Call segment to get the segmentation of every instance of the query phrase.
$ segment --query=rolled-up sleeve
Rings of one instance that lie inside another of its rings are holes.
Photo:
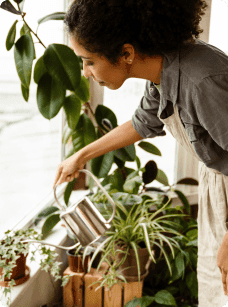
[[[149,94],[150,84],[149,80],[148,82],[147,80],[144,95],[141,100],[139,105],[134,114],[132,117],[132,121],[131,121],[134,129],[139,133],[141,137],[146,138],[152,138],[158,136],[162,136],[166,135],[165,131],[163,130],[164,126],[163,122],[157,117],[159,105],[159,101]]]
[[[200,123],[205,130],[207,130],[213,140],[224,150],[228,151],[228,72],[223,74],[222,74],[211,77],[206,78],[199,83],[196,87],[195,85],[194,99],[195,107],[198,117]]]

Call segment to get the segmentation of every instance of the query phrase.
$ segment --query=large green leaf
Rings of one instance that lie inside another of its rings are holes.
[[[123,148],[118,149],[114,151],[114,155],[119,159],[125,162],[125,161],[129,161],[133,162],[135,159],[136,154],[135,149],[135,148],[134,144],[127,146]]]
[[[166,175],[162,170],[158,169],[157,176],[156,175],[156,180],[161,183],[165,186],[169,186],[169,182],[167,177]]]
[[[54,213],[47,217],[47,218],[44,223],[42,227],[42,235],[43,237],[42,236],[43,240],[50,232],[60,220],[60,214],[59,214]]]
[[[148,142],[143,141],[139,143],[138,142],[138,146],[142,148],[144,150],[155,155],[161,156],[161,152],[160,151],[157,147],[152,144]]]
[[[116,116],[112,110],[108,108],[103,105],[98,105],[95,112],[95,117],[98,124],[102,129],[107,130],[103,125],[102,122],[103,119],[108,119],[110,121],[113,128],[117,127],[117,120]]]
[[[1,8],[12,13],[17,15],[21,15],[21,12],[16,10],[14,6],[7,0],[5,1],[3,1],[0,6],[0,8]]]
[[[47,73],[47,70],[44,64],[43,57],[42,55],[37,61],[34,68],[34,80],[36,84],[38,84],[41,77],[46,73]]]
[[[72,49],[65,45],[57,44],[52,44],[47,47],[43,56],[44,58],[44,63],[49,73],[52,77],[57,79],[61,83],[66,87],[64,88],[74,91],[77,89],[80,84],[81,76],[81,72],[78,59],[76,55]]]
[[[38,21],[38,24],[40,24],[50,20],[64,20],[65,14],[67,13],[63,12],[57,12],[55,13],[54,13],[47,15],[42,18],[41,17]]]
[[[178,272],[178,276],[179,275],[183,277],[184,276],[185,268],[184,256],[183,253],[179,252],[176,257],[175,260],[175,266]]]
[[[78,123],[74,132],[72,135],[72,140],[75,152],[79,150],[89,144],[96,140],[96,135],[94,126],[92,122],[86,114],[82,114],[79,119]]]
[[[29,88],[23,86],[25,85],[21,84],[21,89],[23,97],[24,98],[27,103],[29,99]]]
[[[31,39],[33,40],[30,30],[26,23],[24,23],[20,31],[20,36],[22,36],[26,34],[30,35]],[[36,55],[34,43],[33,42],[34,54],[34,59],[36,59]]]
[[[16,27],[18,20],[16,20],[13,24],[8,33],[6,40],[6,49],[9,51],[13,46],[15,42],[16,34]]]
[[[74,188],[75,183],[77,180],[76,178],[74,179],[70,182],[68,183],[64,193],[64,200],[67,207],[68,205],[69,199],[72,192]]]
[[[32,66],[34,57],[34,46],[33,41],[30,35],[26,34],[26,35],[21,36],[15,44],[14,55],[17,72],[23,86],[29,88],[31,79]]]
[[[185,195],[180,191],[175,189],[174,191],[178,196],[183,204],[184,207],[188,214],[192,213],[191,212],[191,208],[189,203]]]
[[[187,286],[190,291],[192,295],[192,296],[197,297],[198,295],[198,288],[197,273],[195,272],[191,272],[187,274],[186,278],[186,282]]]
[[[82,75],[79,87],[75,90],[75,94],[80,100],[84,102],[88,102],[90,98],[89,84],[89,80],[83,76]]]
[[[142,307],[146,307],[150,305],[151,305],[154,300],[154,297],[150,296],[144,296],[140,298],[135,298],[129,302],[127,304],[125,307],[138,307],[138,306]]]
[[[106,154],[99,157],[95,158],[91,160],[91,166],[93,174],[99,178],[102,178],[106,176],[109,172],[114,161],[114,156],[113,152],[110,152]]]
[[[60,110],[64,103],[65,94],[65,90],[61,85],[61,84],[54,79],[47,73],[42,76],[42,77],[39,82],[37,90],[37,101],[40,112],[45,118],[50,119],[56,116]]]
[[[81,110],[81,101],[74,95],[76,94],[71,94],[71,95],[66,97],[64,101],[64,109],[66,114],[68,126],[73,130],[75,129],[79,119]]]
[[[177,184],[194,185],[198,186],[199,185],[198,181],[192,178],[186,177],[188,178],[184,178],[178,181]]]
[[[142,177],[143,177],[143,181],[145,184],[149,184],[150,183],[154,180],[156,179],[158,171],[157,165],[154,160],[153,162],[152,160],[150,161],[148,161],[145,166],[145,172],[143,172]]]
[[[171,293],[166,290],[162,290],[158,292],[157,292],[154,298],[157,303],[159,304],[163,304],[167,305],[176,306],[176,302],[175,299]]]

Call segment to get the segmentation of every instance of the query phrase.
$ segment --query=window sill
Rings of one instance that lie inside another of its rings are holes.
[[[56,282],[54,289],[51,279],[52,277],[46,272],[42,271],[38,263],[40,261],[30,263],[28,255],[27,264],[30,269],[30,279],[25,283],[14,288],[11,297],[12,300],[11,307],[22,307],[26,306],[35,307],[48,303],[53,300],[57,293],[61,295],[62,291],[61,290],[60,282]],[[44,241],[57,245],[69,246],[74,244],[72,240],[67,235],[66,229],[61,226],[63,222],[59,222],[48,238]],[[35,215],[47,206],[53,205],[56,202],[53,196],[49,199],[47,198],[46,206],[43,201],[36,209],[29,213],[25,220],[18,224],[16,228],[23,227],[27,227],[32,224]],[[198,193],[197,190],[189,192],[182,188],[181,189],[191,205],[197,204]],[[79,200],[88,193],[88,190],[74,191],[71,196],[70,201],[74,203]],[[67,256],[65,251],[59,249],[55,251],[59,254],[59,261],[63,262],[62,273],[67,266]],[[181,202],[174,192],[170,195],[174,206]],[[60,201],[66,187],[62,187],[62,189],[58,191],[57,195]],[[3,297],[2,302],[3,306],[7,306]]]

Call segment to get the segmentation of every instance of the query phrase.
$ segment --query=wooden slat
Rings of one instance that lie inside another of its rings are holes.
[[[142,296],[143,281],[139,282],[141,283],[137,282],[123,283],[124,291],[124,304],[125,304],[134,298],[134,297],[141,298]]]
[[[110,289],[106,287],[104,287],[104,307],[121,307],[122,305],[122,286],[117,284]]]
[[[68,284],[64,286],[63,291],[63,306],[66,307],[71,307],[75,306],[79,307],[83,307],[83,289],[84,283],[83,279],[85,274],[83,273],[76,273],[71,271],[69,267],[64,271],[63,275],[72,275],[69,280]]]
[[[95,282],[101,279],[102,279],[102,275],[107,271],[108,267],[107,263],[103,263],[101,266],[99,272],[95,269],[91,268],[90,272],[85,275],[84,278],[85,291],[84,300],[84,307],[102,307],[102,288],[97,289],[99,285],[99,283],[93,284]]]

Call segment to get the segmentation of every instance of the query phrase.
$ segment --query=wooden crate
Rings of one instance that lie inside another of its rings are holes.
[[[138,282],[121,283],[121,285],[115,285],[109,290],[108,288],[104,287],[98,289],[99,283],[92,284],[98,281],[107,270],[109,266],[105,263],[103,263],[99,271],[95,269],[91,268],[90,272],[85,274],[83,273],[74,273],[68,268],[65,270],[64,275],[72,275],[69,280],[68,284],[63,288],[63,307],[73,307],[75,306],[80,307],[123,307],[124,305],[135,297],[141,298],[142,296],[143,281]]]

